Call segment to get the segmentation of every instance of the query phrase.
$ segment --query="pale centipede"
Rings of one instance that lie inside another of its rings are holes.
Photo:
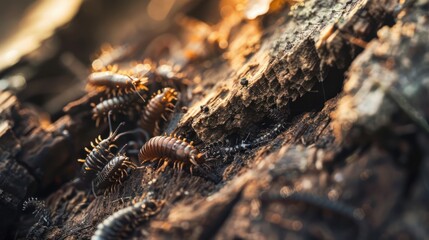
[[[91,240],[109,240],[124,239],[128,239],[137,226],[148,220],[148,219],[156,214],[160,211],[161,204],[152,200],[144,200],[133,205],[122,209],[114,213],[107,218],[101,223],[97,227],[97,229],[94,234],[91,238]]]
[[[136,91],[144,90],[146,91],[148,90],[147,86],[147,78],[142,78],[131,76],[125,73],[116,72],[112,71],[101,71],[99,72],[95,72],[91,73],[88,77],[88,83],[87,88],[90,89],[105,91],[107,93],[115,95],[126,93],[133,90]]]
[[[168,113],[174,112],[175,103],[178,94],[176,90],[171,88],[164,88],[162,92],[160,91],[155,95],[152,98],[148,103],[141,117],[139,125],[143,129],[150,133],[154,136],[159,134],[160,128],[160,124],[161,120],[167,121],[167,117]]]

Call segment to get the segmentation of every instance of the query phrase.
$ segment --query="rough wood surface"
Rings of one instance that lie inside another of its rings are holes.
[[[133,200],[149,196],[163,200],[164,204],[159,214],[134,230],[134,238],[170,239],[174,238],[195,239],[390,239],[398,236],[413,239],[429,238],[427,228],[427,177],[429,153],[426,147],[429,143],[427,122],[429,118],[427,104],[429,61],[429,28],[428,1],[362,0],[325,1],[309,0],[300,6],[283,5],[280,10],[252,20],[233,15],[219,21],[214,28],[228,34],[205,46],[209,51],[188,62],[181,73],[195,81],[182,94],[181,104],[189,108],[185,114],[177,112],[168,129],[196,142],[197,147],[202,148],[218,142],[226,146],[244,141],[250,142],[267,133],[278,123],[285,125],[284,131],[261,146],[210,162],[210,168],[222,177],[221,183],[215,184],[195,174],[170,169],[160,173],[150,166],[133,172],[122,188],[106,196],[93,196],[91,190],[72,182],[80,168],[75,159],[84,156],[83,148],[100,133],[105,136],[104,126],[95,129],[91,116],[90,103],[100,97],[91,93],[65,107],[65,114],[52,123],[38,110],[20,104],[14,95],[4,91],[0,96],[0,158],[0,211],[12,217],[0,219],[0,236],[36,239],[89,239],[98,224],[114,212],[132,204]],[[22,203],[28,196],[44,196],[52,216],[52,225],[20,212]],[[224,37],[228,40],[228,47],[219,49],[210,44],[222,43]],[[177,36],[185,36],[186,29],[178,28]]]

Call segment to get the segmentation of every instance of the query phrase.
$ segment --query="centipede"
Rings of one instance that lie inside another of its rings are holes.
[[[148,91],[148,87],[146,86],[148,83],[148,79],[145,77],[136,77],[133,75],[126,72],[116,72],[112,69],[113,70],[109,70],[96,72],[91,73],[88,78],[87,90],[95,90],[100,92],[104,91],[110,95],[111,94],[115,96],[132,91],[139,91],[143,90]]]
[[[81,170],[81,179],[85,182],[91,181],[95,176],[99,172],[103,169],[106,164],[115,156],[111,151],[112,148],[115,147],[114,142],[121,136],[129,132],[119,134],[118,132],[121,126],[122,126],[126,123],[121,122],[113,132],[112,130],[111,117],[111,111],[108,115],[109,127],[109,136],[103,140],[100,135],[95,139],[95,145],[92,141],[90,144],[93,150],[91,150],[85,147],[87,153],[87,157],[84,159],[78,159],[78,162],[84,163]]]
[[[202,172],[206,178],[216,183],[220,182],[220,178],[213,173],[206,171],[202,166],[206,161],[204,154],[199,152],[198,149],[193,146],[193,142],[188,143],[186,140],[171,134],[170,136],[157,136],[150,139],[141,147],[139,154],[139,159],[142,163],[149,162],[155,162],[162,163],[162,165],[159,169],[159,171],[163,171],[170,164],[172,164],[174,168],[181,170],[185,167],[187,167],[192,175],[194,167],[195,168]]]
[[[279,123],[270,131],[257,138],[251,142],[247,143],[243,141],[239,144],[237,144],[233,146],[226,147],[222,147],[218,150],[215,152],[218,154],[222,153],[225,154],[230,154],[228,155],[234,154],[258,147],[261,146],[277,136],[283,131],[286,129],[286,124],[282,123]]]
[[[92,112],[92,117],[96,122],[97,127],[101,121],[106,121],[108,114],[111,110],[113,114],[120,113],[124,114],[128,114],[135,111],[138,112],[141,110],[141,104],[144,100],[143,96],[145,91],[139,92],[129,92],[121,95],[115,96],[102,100],[97,104],[91,102]]]
[[[34,210],[32,213],[39,221],[42,220],[45,224],[46,225],[50,225],[51,223],[51,213],[47,207],[44,201],[38,200],[37,198],[31,197],[23,203],[23,207],[22,210],[24,211],[28,209],[29,208],[34,208]]]
[[[97,229],[94,234],[91,238],[91,240],[109,240],[124,239],[128,239],[134,230],[137,226],[142,224],[160,211],[162,203],[147,199],[130,206],[122,209],[114,213],[107,218],[97,226]]]
[[[92,183],[92,190],[95,196],[96,194],[96,190],[99,191],[105,190],[104,193],[107,193],[113,191],[115,186],[121,185],[128,175],[128,169],[136,169],[137,167],[123,152],[124,146],[116,155],[113,159],[108,162],[106,166],[99,172],[95,178]]]
[[[171,88],[165,88],[161,91],[158,91],[158,93],[152,97],[145,108],[144,112],[141,116],[139,125],[143,129],[150,133],[154,136],[159,135],[160,131],[160,124],[162,120],[167,121],[168,114],[173,112],[175,107],[175,103],[177,99],[178,94],[176,90]]]

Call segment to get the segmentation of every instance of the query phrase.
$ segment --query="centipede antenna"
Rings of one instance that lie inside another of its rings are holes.
[[[244,140],[245,143],[248,139],[250,135],[250,133],[248,133],[248,134]],[[243,141],[242,142],[243,144]]]
[[[122,153],[122,151],[126,148],[128,144],[125,144],[118,152],[118,154]]]
[[[126,122],[121,122],[117,127],[113,133],[111,134],[110,135],[110,136],[114,136],[113,139],[114,142],[118,137],[118,136],[122,134],[118,134],[118,132],[119,128],[123,126],[125,123]]]
[[[94,186],[94,182],[91,183],[92,188],[92,192],[95,198],[97,198],[97,197]]]
[[[114,138],[115,140],[124,135],[136,133],[140,133],[145,136],[145,140],[149,139],[150,138],[148,133],[144,130],[140,128],[136,128],[136,129],[125,132],[119,134]]]
[[[131,84],[134,88],[134,89],[137,94],[143,101],[144,103],[146,101],[143,97],[139,92],[136,86],[133,82],[133,79],[128,75],[127,75],[130,79],[131,80]]]
[[[109,135],[112,135],[112,126],[111,119],[112,111],[111,109],[108,113],[108,117],[109,131]]]

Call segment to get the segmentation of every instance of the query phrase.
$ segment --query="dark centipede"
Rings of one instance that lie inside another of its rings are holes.
[[[112,143],[117,139],[119,128],[125,123],[121,123],[112,134],[111,130],[109,135],[106,139],[102,139],[99,135],[95,140],[96,145],[91,141],[92,151],[85,147],[85,149],[88,153],[86,159],[78,159],[78,163],[79,162],[83,163],[81,173],[83,181],[88,181],[94,178],[96,173],[100,172],[109,161],[111,159],[114,157],[114,154],[110,151],[112,147],[116,146]]]
[[[211,155],[218,155],[227,154],[231,155],[261,146],[277,136],[283,131],[286,129],[286,125],[282,123],[280,123],[275,126],[272,130],[249,143],[245,143],[244,141],[241,143],[233,146],[225,147],[221,147],[217,149],[216,148],[218,147],[212,147],[216,149],[213,152],[213,149]]]
[[[96,126],[98,126],[102,117],[103,117],[106,122],[106,117],[111,110],[114,113],[127,113],[130,109],[134,109],[139,112],[140,106],[139,101],[143,93],[130,92],[124,94],[105,99],[97,104],[92,103],[91,106],[93,107],[92,112],[92,117],[96,122]]]
[[[188,143],[185,139],[181,139],[174,136],[157,136],[148,140],[142,147],[139,154],[139,159],[142,163],[146,162],[163,161],[163,164],[160,169],[162,172],[166,166],[172,163],[174,168],[184,169],[184,167],[188,167],[192,175],[193,168],[197,168],[199,171],[203,171],[205,177],[216,183],[220,181],[219,177],[212,173],[210,173],[204,170],[201,165],[205,163],[204,154],[200,153],[193,145],[193,142]]]
[[[117,147],[113,143],[120,137],[127,134],[134,133],[138,131],[141,132],[139,129],[131,131],[126,132],[118,133],[120,127],[124,125],[124,122],[120,123],[117,128],[113,132],[112,130],[111,117],[112,113],[110,110],[108,114],[109,131],[109,135],[106,139],[102,139],[100,135],[95,140],[96,145],[91,141],[92,150],[85,148],[88,153],[86,159],[78,159],[78,162],[84,163],[81,170],[81,180],[86,183],[89,183],[95,176],[99,172],[103,169],[106,165],[115,155],[111,151],[112,147]]]
[[[125,154],[121,153],[122,149],[113,159],[109,161],[105,167],[99,172],[94,180],[93,179],[92,185],[94,196],[96,191],[107,190],[105,192],[112,191],[114,186],[122,184],[128,175],[128,169],[134,169],[138,167],[128,159],[128,158]]]
[[[34,210],[32,213],[39,221],[42,220],[46,225],[50,225],[51,223],[51,213],[47,207],[44,201],[38,200],[37,198],[31,197],[23,203],[23,207],[22,210],[24,211],[29,208],[34,208]]]
[[[160,91],[155,95],[152,98],[147,105],[141,117],[140,122],[140,127],[150,133],[154,135],[159,135],[160,129],[159,125],[161,120],[167,121],[167,117],[168,113],[174,112],[175,103],[178,94],[177,91],[171,88],[164,88],[162,92]]]
[[[161,207],[159,203],[152,200],[144,200],[133,205],[122,209],[114,213],[97,226],[97,229],[91,239],[94,240],[109,240],[124,239],[128,239],[136,227],[146,221],[151,217],[158,213]]]

